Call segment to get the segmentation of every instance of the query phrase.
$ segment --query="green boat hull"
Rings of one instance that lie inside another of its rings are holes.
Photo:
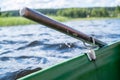
[[[56,65],[47,69],[46,69],[39,71],[36,72],[26,76],[19,79],[17,80],[120,80],[120,42],[113,44],[105,47],[96,51],[96,57],[97,57],[96,61],[90,62],[87,57],[86,55],[76,57],[76,58],[71,59],[67,61]]]

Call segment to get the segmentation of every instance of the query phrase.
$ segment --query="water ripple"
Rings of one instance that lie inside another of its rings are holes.
[[[7,27],[0,27],[0,71],[0,80],[16,80],[16,74],[25,74],[31,72],[31,70],[35,70],[33,69],[40,70],[42,66],[43,69],[44,68],[48,67],[57,63],[73,57],[79,55],[86,49],[81,41],[75,39],[67,36],[54,30],[48,28],[42,25],[25,25],[27,26]],[[69,25],[73,28],[78,30],[91,36],[92,35],[94,35],[94,37],[99,39],[103,41],[109,43],[107,44],[112,43],[120,40],[120,20],[118,19],[112,19],[108,20],[84,20],[78,21],[80,20],[69,22],[64,23],[68,25]]]

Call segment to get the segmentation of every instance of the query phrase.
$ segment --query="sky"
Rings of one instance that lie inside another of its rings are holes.
[[[35,8],[62,8],[77,7],[106,7],[104,6],[110,7],[120,5],[120,0],[0,0],[0,7],[2,11],[11,10],[18,10],[24,7]]]

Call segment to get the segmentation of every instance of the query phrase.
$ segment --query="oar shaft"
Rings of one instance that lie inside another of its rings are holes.
[[[63,24],[59,22],[49,18],[41,13],[28,8],[23,8],[20,12],[21,15],[29,19],[44,25],[56,30],[66,34],[73,37],[86,42],[89,43],[91,43],[92,45],[93,41],[92,38],[89,36],[79,31],[69,27],[68,26]],[[96,45],[99,45],[97,46],[102,47],[106,45],[107,44],[97,39],[94,39]]]

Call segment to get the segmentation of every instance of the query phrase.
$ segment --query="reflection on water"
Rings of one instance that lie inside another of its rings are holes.
[[[44,26],[40,25],[26,25],[28,26],[6,27],[0,27],[0,80],[15,80],[16,76],[17,76],[16,73],[19,74],[20,74],[21,70],[24,71],[29,71],[38,69],[45,68],[60,62],[71,58],[79,55],[85,51],[86,50],[84,46],[81,41],[75,39],[63,34],[56,31],[48,28]],[[119,19],[115,19],[113,20],[97,20],[79,21],[66,22],[65,24],[69,25],[73,28],[85,33],[89,35],[94,35],[94,37],[99,39],[109,44],[113,43],[120,40],[120,24],[119,26],[120,21]]]

